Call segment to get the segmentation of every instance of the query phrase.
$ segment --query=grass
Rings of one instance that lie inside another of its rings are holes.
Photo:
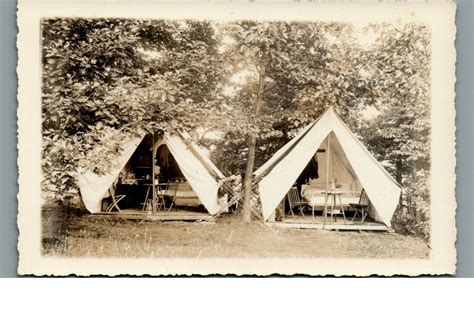
[[[204,258],[214,257],[225,258],[288,258],[292,257],[303,258],[328,257],[339,258],[351,257],[358,258],[385,258],[400,259],[429,257],[429,247],[422,239],[412,236],[393,233],[377,232],[330,231],[310,229],[273,229],[256,222],[249,224],[241,224],[234,216],[222,216],[213,223],[167,222],[140,222],[106,216],[74,215],[56,216],[56,220],[50,217],[43,223],[55,222],[60,229],[42,229],[50,235],[52,230],[59,232],[59,238],[43,237],[43,254],[50,256],[83,257],[156,257],[171,258],[175,257]]]

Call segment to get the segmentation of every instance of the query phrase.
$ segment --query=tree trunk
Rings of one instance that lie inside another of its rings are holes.
[[[245,172],[244,185],[244,203],[242,213],[242,218],[244,223],[249,223],[251,220],[251,208],[252,186],[252,177],[255,163],[256,135],[249,135],[248,142],[248,150],[247,163]]]
[[[402,185],[403,177],[402,165],[402,161],[401,160],[397,160],[396,163],[396,168],[395,166],[396,172],[396,176],[395,178],[397,182],[401,185]]]
[[[244,223],[251,223],[251,211],[252,183],[252,177],[255,163],[256,143],[257,137],[255,133],[250,133],[248,140],[248,151],[246,168],[244,180],[244,202],[242,210],[242,219]],[[265,71],[265,66],[260,66],[258,70],[259,80],[257,96],[255,107],[255,115],[259,115],[261,111],[263,91],[264,91]]]

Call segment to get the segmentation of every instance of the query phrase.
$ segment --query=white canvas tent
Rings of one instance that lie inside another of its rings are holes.
[[[218,200],[219,181],[225,178],[224,176],[206,155],[203,149],[194,144],[187,134],[180,133],[171,135],[165,134],[161,140],[169,149],[184,176],[195,193],[201,202],[210,214],[218,214],[221,210],[221,206]],[[100,212],[102,200],[109,195],[109,189],[117,178],[145,136],[132,137],[126,139],[121,143],[122,148],[121,153],[113,163],[113,167],[109,173],[104,175],[98,175],[91,171],[86,171],[78,176],[78,183],[83,201],[87,209],[92,213]]]
[[[318,119],[306,127],[254,173],[254,179],[257,184],[262,207],[263,221],[267,221],[270,217],[310,160],[317,154],[318,149],[332,150],[331,166],[324,161],[319,161],[320,178],[327,184],[329,175],[335,176],[350,186],[356,192],[364,189],[370,200],[369,215],[390,227],[390,222],[399,200],[401,189],[399,185],[356,137],[333,110],[329,109]]]

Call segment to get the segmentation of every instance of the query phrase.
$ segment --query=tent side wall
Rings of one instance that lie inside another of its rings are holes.
[[[190,140],[189,144],[197,155],[199,155],[199,156],[203,163],[207,165],[209,169],[211,169],[213,174],[219,179],[225,179],[225,177],[215,164],[212,161],[209,157],[205,150],[200,146],[193,142],[191,137],[188,133],[184,132],[180,132],[180,134],[183,138],[185,140]]]
[[[165,141],[171,153],[175,159],[188,182],[203,204],[210,214],[217,214],[221,209],[218,199],[219,184],[209,173],[198,158],[197,158],[180,138],[175,135],[165,135]]]
[[[254,177],[259,177],[267,172],[267,170],[285,154],[287,150],[289,150],[300,138],[304,136],[309,129],[316,123],[314,122],[313,122],[308,125],[301,131],[292,139],[281,148],[266,162],[253,173]]]
[[[333,115],[334,120],[333,125],[334,132],[338,138],[341,145],[360,182],[365,190],[376,212],[371,214],[376,217],[379,216],[382,221],[388,226],[392,226],[390,222],[399,200],[401,188],[377,161],[369,151],[356,139],[354,134],[348,129],[336,115]]]

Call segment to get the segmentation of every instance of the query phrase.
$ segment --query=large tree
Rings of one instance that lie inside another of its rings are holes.
[[[209,112],[210,99],[219,75],[216,67],[217,43],[214,30],[210,23],[191,21],[170,21],[107,19],[50,19],[42,21],[43,43],[43,156],[44,190],[61,201],[78,191],[75,186],[77,171],[93,167],[98,174],[111,168],[112,157],[116,156],[120,148],[120,133],[128,134],[143,130],[153,131],[177,128],[194,128]]]
[[[223,118],[227,120],[227,129],[221,142],[225,144],[219,158],[244,173],[244,203],[242,212],[244,221],[249,222],[251,218],[252,175],[255,167],[267,159],[300,128],[313,120],[330,106],[334,106],[338,112],[347,114],[351,110],[356,108],[365,95],[351,52],[354,50],[351,35],[352,27],[346,24],[333,23],[279,22],[239,22],[222,27],[223,33],[231,42],[227,43],[223,57],[228,60],[228,70],[229,82],[223,89],[225,97],[221,110]],[[240,75],[245,80],[230,80]]]

